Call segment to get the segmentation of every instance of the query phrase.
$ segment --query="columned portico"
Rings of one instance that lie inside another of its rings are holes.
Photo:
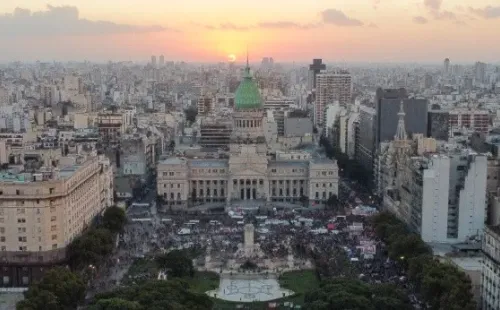
[[[243,200],[247,200],[266,199],[268,195],[266,195],[265,186],[266,181],[262,178],[232,178],[232,193],[228,199]]]

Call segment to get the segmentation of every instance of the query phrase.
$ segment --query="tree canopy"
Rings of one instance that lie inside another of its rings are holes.
[[[391,285],[371,285],[358,280],[346,278],[336,278],[332,280],[323,282],[319,288],[310,292],[305,294],[305,309],[313,310],[347,309],[366,310],[399,310],[412,309],[408,297],[400,290],[396,287]]]
[[[55,267],[45,273],[40,282],[31,285],[25,295],[25,299],[17,304],[16,310],[44,310],[49,309],[53,310],[76,309],[79,302],[83,300],[85,296],[85,284],[82,278],[77,274],[72,272],[68,269],[63,267]]]
[[[121,288],[109,293],[104,293],[96,296],[92,310],[112,310],[116,309],[139,310],[161,310],[165,309],[178,310],[202,310],[211,309],[213,304],[209,297],[205,294],[194,293],[189,290],[189,286],[185,281],[178,279],[170,279],[167,281],[155,280],[149,281],[143,284]],[[130,308],[112,308],[116,305],[120,304]],[[141,306],[138,308],[133,308],[137,305]]]
[[[117,233],[122,231],[127,221],[125,211],[121,208],[114,206],[107,208],[104,212],[102,219],[102,227],[108,229],[112,232]]]
[[[393,259],[398,260],[407,271],[410,280],[415,284],[417,289],[428,303],[432,306],[432,309],[460,309],[464,310],[475,309],[476,305],[473,299],[471,282],[468,276],[451,264],[441,262],[433,258],[432,251],[422,240],[418,235],[411,233],[401,221],[392,214],[388,212],[382,212],[372,218],[376,235],[387,244],[389,257]]]
[[[157,263],[159,268],[167,270],[168,277],[192,277],[194,274],[194,268],[192,260],[186,251],[174,250],[167,253],[160,255],[155,259]]]
[[[187,122],[192,123],[193,123],[196,121],[196,117],[198,113],[198,112],[197,108],[193,106],[194,107],[190,107],[184,110],[185,115]]]
[[[110,255],[114,247],[114,236],[112,232],[107,229],[101,228],[91,228],[80,236],[75,239],[68,247],[68,257],[71,267],[75,270],[80,270],[89,266],[89,265],[98,266],[103,262],[108,255]]]

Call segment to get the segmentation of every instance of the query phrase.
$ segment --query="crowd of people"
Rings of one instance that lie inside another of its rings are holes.
[[[401,286],[411,294],[412,289],[406,280],[406,276],[396,261],[392,261],[387,258],[384,244],[375,238],[367,216],[350,214],[355,204],[351,202],[345,209],[348,215],[338,215],[338,211],[317,209],[311,210],[278,209],[264,210],[260,209],[251,211],[212,214],[202,213],[196,215],[155,213],[146,210],[139,210],[129,213],[129,221],[117,242],[118,246],[115,255],[110,259],[109,268],[105,273],[96,276],[95,288],[100,291],[120,285],[121,279],[135,259],[143,257],[152,253],[168,251],[174,249],[195,249],[198,254],[197,267],[202,268],[209,260],[222,270],[227,267],[226,263],[232,259],[241,262],[248,258],[241,251],[244,241],[244,224],[253,224],[255,228],[255,242],[258,246],[262,256],[255,256],[253,262],[260,268],[267,269],[266,263],[279,261],[287,263],[292,256],[295,262],[293,268],[304,268],[314,265],[320,277],[329,277],[349,275],[370,283],[391,283]]]

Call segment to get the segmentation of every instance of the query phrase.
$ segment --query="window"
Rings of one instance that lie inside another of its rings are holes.
[[[1,246],[1,251],[6,251],[6,246]]]
[[[18,233],[25,233],[26,231],[26,227],[18,227]]]
[[[51,236],[52,240],[57,240],[57,235],[53,235]]]
[[[51,218],[51,222],[53,222],[57,220],[57,217],[56,216],[52,216]]]
[[[52,213],[56,211],[56,208],[54,207],[50,207],[50,212]]]
[[[53,244],[52,247],[52,249],[57,249],[57,244]]]
[[[272,169],[271,171],[272,173],[276,173],[276,169]]]
[[[27,247],[25,246],[20,246],[19,249],[19,251],[27,251]]]
[[[56,225],[52,225],[54,226],[51,226],[51,231],[56,231],[57,230],[57,226]]]
[[[5,242],[6,241],[6,237],[4,236],[0,236],[0,242]]]
[[[26,219],[24,218],[18,218],[17,221],[19,223],[26,223]]]
[[[18,236],[18,241],[21,242],[26,242],[27,241],[27,237],[25,236],[20,236],[19,238]]]
[[[0,219],[0,223],[4,223],[4,219],[2,216]]]
[[[49,188],[49,194],[54,194],[55,190],[55,188]]]
[[[16,195],[20,195],[21,191],[20,190],[16,190]]]

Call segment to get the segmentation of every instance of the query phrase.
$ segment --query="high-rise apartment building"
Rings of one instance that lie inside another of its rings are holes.
[[[85,157],[61,157],[59,166],[54,168],[45,166],[35,169],[30,166],[29,170],[18,172],[12,170],[0,172],[0,256],[3,267],[0,271],[0,286],[6,287],[15,286],[26,286],[41,276],[41,268],[64,262],[66,258],[66,246],[82,232],[92,221],[94,217],[113,204],[113,173],[108,159],[102,156],[96,157]]]
[[[308,84],[308,90],[312,90],[316,88],[316,76],[322,72],[320,71],[326,70],[326,66],[322,61],[322,59],[313,59],[313,63],[309,65]]]
[[[160,55],[159,60],[159,66],[162,67],[163,67],[165,63],[165,59],[164,55]]]
[[[450,72],[450,59],[448,58],[447,57],[444,61],[444,66],[443,71],[444,75],[448,75]]]
[[[482,242],[482,251],[483,255],[482,260],[481,294],[481,309],[490,310],[500,309],[500,290],[498,289],[500,286],[500,274],[498,271],[500,268],[500,226],[486,226]]]
[[[339,70],[331,73],[318,74],[316,77],[316,96],[314,116],[314,121],[315,125],[323,125],[325,121],[325,110],[329,104],[337,102],[342,106],[345,107],[351,104],[352,96],[352,81],[350,73],[344,70]]]
[[[475,65],[474,69],[476,82],[479,83],[485,83],[486,81],[486,64],[481,62],[476,62]]]
[[[156,56],[152,55],[154,56],[151,56],[151,66],[155,68],[156,68],[157,64],[157,60]]]
[[[407,223],[412,230],[418,233],[425,242],[440,243],[455,243],[466,242],[474,238],[478,239],[482,236],[486,214],[486,191],[487,155],[477,154],[468,150],[457,149],[446,153],[425,155],[418,157],[409,157],[403,165],[404,171],[397,176],[398,180],[396,190],[398,194],[384,198],[387,207],[401,219]]]
[[[198,99],[197,105],[198,113],[199,116],[206,116],[215,111],[215,98],[210,95],[206,94],[201,96]]]

